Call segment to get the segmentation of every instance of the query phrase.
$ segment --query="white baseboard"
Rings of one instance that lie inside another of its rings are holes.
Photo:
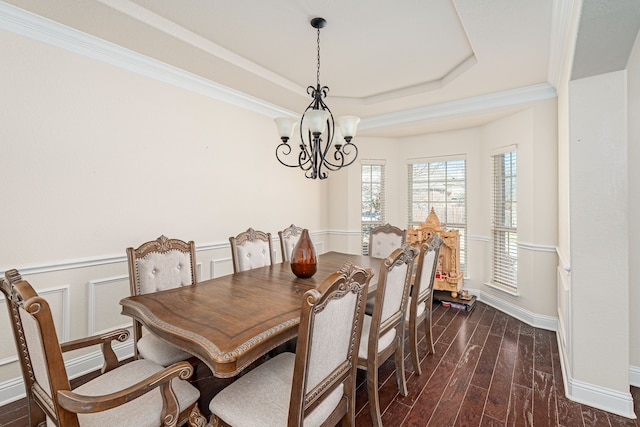
[[[567,368],[566,358],[567,358],[566,350],[558,333],[557,338],[566,396],[570,400],[629,418],[633,419],[637,419],[634,409],[634,403],[630,392],[625,393],[609,389],[573,379]],[[638,380],[640,369],[636,367],[631,367],[630,372],[635,371],[636,381]],[[631,385],[633,385],[633,375],[631,375]]]
[[[636,387],[640,387],[640,367],[634,366],[630,366],[630,385]]]
[[[492,295],[476,290],[469,290],[469,292],[477,296],[478,300],[534,327],[553,331],[557,331],[558,323],[558,319],[555,317],[537,314],[524,309]]]
[[[69,360],[65,363],[69,378],[75,378],[97,370],[101,368],[104,360],[100,350]],[[0,406],[13,402],[26,396],[24,384],[22,376],[0,383]],[[131,339],[126,342],[112,345],[119,361],[133,356],[133,343]]]
[[[0,383],[0,406],[13,402],[21,398],[25,397],[25,389],[23,380],[22,376],[17,378],[16,378]]]
[[[634,411],[634,405],[633,398],[630,392],[621,392],[597,386],[570,378],[565,386],[565,390],[568,398],[576,402],[632,419],[637,419],[636,415]]]

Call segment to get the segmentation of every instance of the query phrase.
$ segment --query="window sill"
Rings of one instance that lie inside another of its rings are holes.
[[[518,292],[517,288],[507,287],[507,286],[491,283],[486,282],[485,285],[502,293],[506,294],[515,298],[519,298],[520,296],[519,292]]]

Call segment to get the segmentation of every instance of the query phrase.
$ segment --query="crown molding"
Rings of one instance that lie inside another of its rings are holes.
[[[273,118],[283,116],[297,116],[297,113],[231,88],[101,39],[0,1],[0,29],[26,37],[154,79],[228,104]],[[556,93],[553,87],[546,83],[521,88],[391,113],[362,119],[359,128],[363,130],[374,130],[394,126],[447,118],[499,108],[508,107],[533,101],[555,97]],[[475,63],[475,58],[471,57],[464,61],[456,72],[461,72]],[[113,5],[113,0],[107,0],[105,4]]]
[[[273,117],[294,114],[288,110],[178,68],[135,52],[104,40],[0,1],[0,29],[4,30],[82,55],[183,89],[251,111]]]
[[[437,104],[386,114],[370,117],[360,123],[359,130],[371,130],[398,125],[404,125],[432,120],[448,118],[474,113],[509,107],[536,101],[553,98],[557,96],[556,90],[548,83],[543,83],[535,85],[504,91]]]
[[[275,84],[297,94],[306,92],[306,86],[302,86],[227,49],[153,12],[129,0],[97,0],[100,2],[128,16],[199,49]]]

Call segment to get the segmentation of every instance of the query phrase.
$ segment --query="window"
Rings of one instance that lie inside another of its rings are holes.
[[[492,156],[492,212],[491,216],[492,222],[491,226],[492,252],[491,278],[492,284],[513,288],[517,288],[517,166],[515,149],[511,146],[508,151]]]
[[[384,190],[385,174],[385,167],[383,163],[372,164],[362,164],[361,210],[362,212],[361,221],[361,234],[362,254],[368,255],[369,236],[370,230],[375,227],[385,224]]]
[[[408,164],[408,192],[409,214],[408,223],[409,227],[415,227],[425,221],[431,209],[433,207],[442,225],[448,228],[460,230],[460,263],[461,271],[466,272],[466,158],[457,158],[435,159],[416,162]]]

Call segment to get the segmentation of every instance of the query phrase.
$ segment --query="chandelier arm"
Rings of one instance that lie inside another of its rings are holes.
[[[314,178],[325,179],[328,177],[328,174],[321,169],[325,166],[326,168],[325,159],[323,153],[321,150],[321,145],[322,139],[318,137],[316,143],[317,141],[317,151],[316,153],[319,158],[316,164],[316,169]]]
[[[305,170],[310,168],[305,165],[311,161],[308,158],[305,162],[301,161],[302,151],[298,156],[298,162],[294,164],[290,164],[284,161],[291,153],[292,149],[288,142],[283,142],[276,147],[276,157],[279,162],[283,165],[287,167],[296,168],[301,168]]]
[[[299,165],[297,164],[289,164],[285,162],[281,159],[281,155],[284,157],[288,156],[291,152],[291,147],[287,142],[283,142],[277,146],[276,149],[276,157],[279,162],[283,165],[289,167],[299,167]]]
[[[334,154],[334,159],[340,163],[336,164],[325,158],[324,162],[328,169],[334,171],[341,169],[342,167],[346,167],[354,163],[357,158],[358,154],[358,149],[356,145],[350,142],[347,142],[338,150],[337,148]],[[347,161],[348,158],[352,156],[351,147],[354,151],[353,154],[353,158]]]
[[[302,148],[304,144],[301,144],[301,150],[298,157],[298,165],[302,170],[307,171],[313,168],[313,160],[310,154],[307,150],[305,145],[304,149]]]
[[[349,148],[353,148],[354,152],[353,156],[354,156],[350,161],[342,165],[344,167],[348,166],[354,163],[357,158],[358,154],[358,150],[357,146],[349,141],[341,147],[342,154],[348,157],[351,153]]]

